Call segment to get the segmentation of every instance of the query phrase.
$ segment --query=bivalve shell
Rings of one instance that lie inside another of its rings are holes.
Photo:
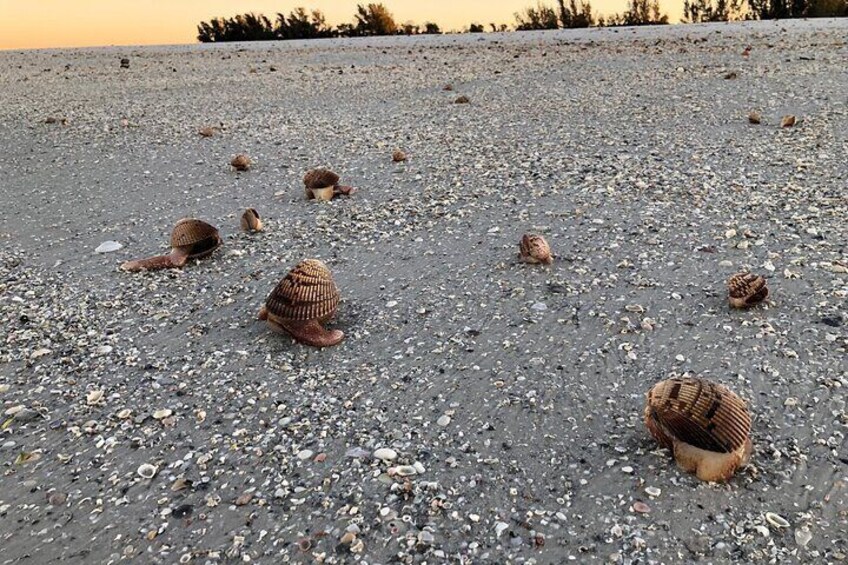
[[[758,304],[767,298],[769,294],[769,290],[765,278],[748,272],[741,272],[733,275],[727,280],[728,294],[730,305],[735,308],[746,308]]]
[[[139,466],[137,470],[138,475],[145,479],[152,479],[158,473],[158,469],[155,465],[145,463]]]
[[[540,263],[549,264],[553,262],[550,246],[543,236],[532,234],[524,234],[520,243],[520,256],[521,260],[527,263],[536,264]]]
[[[653,437],[664,447],[671,449],[678,464],[687,471],[696,473],[699,478],[706,481],[726,481],[749,459],[752,448],[750,438],[751,418],[744,401],[724,386],[707,380],[693,377],[676,377],[659,382],[649,391],[644,415],[645,423]]]
[[[329,319],[333,316],[340,301],[340,295],[329,270],[322,261],[312,259],[307,259],[295,266],[280,282],[270,294],[266,301],[266,307],[269,313],[283,320],[296,320],[300,321]]]
[[[253,208],[247,208],[241,216],[240,224],[242,231],[249,232],[257,232],[262,231],[263,225],[259,213]]]
[[[251,159],[247,155],[243,154],[238,154],[231,160],[230,164],[235,170],[240,171],[247,171],[251,167],[252,163]]]

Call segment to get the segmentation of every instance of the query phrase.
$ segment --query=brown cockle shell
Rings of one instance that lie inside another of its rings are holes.
[[[263,224],[257,211],[253,208],[247,208],[244,212],[241,217],[240,223],[242,231],[249,232],[258,232],[263,230]]]
[[[122,270],[133,272],[137,271],[181,267],[190,259],[199,259],[211,255],[223,242],[217,229],[204,221],[192,218],[185,218],[178,221],[173,228],[170,239],[172,250],[169,255],[159,256],[125,262],[120,266]]]
[[[393,152],[392,157],[393,162],[401,162],[406,161],[407,157],[405,153],[401,150],[398,149]]]
[[[264,306],[260,311],[259,318],[267,321],[273,330],[286,332],[303,344],[321,347],[335,345],[343,339],[344,334],[338,330],[327,330],[320,326],[334,316],[340,300],[339,292],[328,268],[319,260],[307,259],[295,266],[278,284],[269,295]]]
[[[728,294],[730,305],[735,308],[746,308],[757,304],[765,300],[768,296],[769,292],[765,278],[748,272],[741,272],[733,275],[727,280]]]
[[[648,392],[644,418],[645,423],[652,436],[664,447],[671,449],[678,465],[688,472],[695,473],[699,479],[706,481],[725,481],[730,479],[738,468],[746,464],[751,455],[752,445],[750,438],[751,418],[745,403],[741,398],[722,385],[700,378],[684,376],[676,377],[659,382]]]
[[[230,164],[235,170],[240,171],[245,171],[249,169],[252,164],[251,159],[247,155],[243,154],[238,154],[232,159]]]
[[[539,235],[531,234],[524,234],[520,243],[520,259],[527,263],[536,264],[540,263],[549,264],[553,262],[553,259],[550,247],[545,238]]]
[[[781,128],[787,128],[796,125],[796,117],[793,115],[784,115],[781,120]]]
[[[317,168],[311,170],[306,173],[303,180],[305,188],[305,195],[307,199],[331,200],[333,196],[341,194],[348,195],[355,193],[356,189],[352,187],[338,184],[340,179],[339,175],[330,170],[322,168]]]

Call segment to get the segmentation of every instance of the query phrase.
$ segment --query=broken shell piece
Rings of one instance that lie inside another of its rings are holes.
[[[145,463],[139,466],[137,470],[138,475],[145,479],[151,479],[158,473],[158,469],[155,465]]]
[[[769,293],[766,281],[763,277],[746,272],[741,272],[733,275],[727,280],[729,302],[732,307],[737,308],[746,308],[752,306],[761,302],[768,297]]]
[[[470,99],[466,96],[465,95],[461,95],[456,99],[454,103],[457,104],[466,104],[470,103]]]
[[[242,230],[246,232],[258,232],[263,230],[263,224],[257,211],[253,208],[247,208],[242,215],[240,223]]]
[[[652,436],[664,447],[671,449],[675,459],[680,467],[704,481],[725,481],[730,479],[738,468],[746,464],[751,455],[752,445],[750,438],[751,418],[744,401],[724,386],[703,379],[691,377],[675,377],[658,383],[648,392],[644,418],[645,423]]]
[[[93,390],[88,392],[86,396],[86,400],[88,405],[95,405],[99,403],[103,398],[104,394],[102,390]]]
[[[190,218],[184,218],[177,222],[172,231],[170,241],[172,250],[169,255],[154,257],[126,262],[121,265],[122,270],[133,272],[169,268],[182,267],[191,259],[199,259],[209,256],[223,243],[218,231],[215,227],[201,220]]]
[[[761,115],[759,112],[755,111],[751,111],[748,115],[748,119],[749,123],[754,124],[760,124],[761,122]]]
[[[344,334],[338,330],[327,330],[322,325],[332,318],[340,301],[340,296],[329,270],[320,260],[306,259],[293,268],[271,292],[259,314],[259,320],[266,320],[270,328],[279,333],[287,333],[300,343],[317,347],[325,347],[335,345],[342,341]]]
[[[202,127],[198,130],[198,134],[203,137],[207,138],[212,137],[216,134],[217,128],[209,126],[205,126],[207,127]]]
[[[251,159],[247,155],[243,154],[238,154],[232,159],[230,164],[235,170],[240,171],[245,171],[249,169],[252,164]]]
[[[790,523],[785,519],[777,514],[770,512],[766,512],[765,517],[766,521],[772,526],[778,529],[790,528]]]
[[[536,264],[540,263],[549,264],[553,262],[553,258],[551,252],[550,247],[545,238],[539,235],[531,234],[525,234],[522,238],[520,244],[520,259],[527,263]]]
[[[787,115],[782,117],[781,122],[781,128],[793,127],[796,123],[796,119],[794,115]]]
[[[162,420],[172,415],[173,414],[172,410],[168,409],[158,409],[153,414],[153,418],[157,420]]]
[[[407,157],[405,153],[401,150],[398,149],[393,152],[392,157],[393,162],[401,162],[406,161]]]

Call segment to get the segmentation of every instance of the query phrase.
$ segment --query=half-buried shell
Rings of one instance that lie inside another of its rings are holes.
[[[317,347],[323,347],[335,345],[342,341],[344,334],[338,330],[327,330],[321,326],[334,316],[341,297],[329,270],[320,260],[307,259],[296,266],[285,276],[271,292],[259,314],[260,320],[266,320],[271,328],[280,333],[287,333],[301,343]]]
[[[737,308],[746,308],[757,304],[765,300],[768,296],[769,292],[765,278],[748,272],[741,272],[733,275],[727,280],[729,302],[732,307]]]
[[[680,467],[705,481],[725,481],[730,479],[738,468],[746,464],[751,455],[752,445],[750,438],[751,418],[745,403],[741,398],[722,385],[694,377],[675,377],[658,383],[648,392],[644,418],[647,428],[661,446],[671,449],[675,459]]]

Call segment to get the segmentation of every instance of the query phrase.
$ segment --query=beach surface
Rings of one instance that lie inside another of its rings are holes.
[[[848,560],[848,411],[845,397],[848,380],[848,28],[845,19],[498,34],[161,47],[0,52],[0,324],[0,563],[578,563],[839,563]],[[706,484],[683,472],[649,435],[642,421],[646,391],[659,380],[686,373],[719,381],[747,400],[753,417],[751,462],[726,484]],[[322,259],[331,270],[343,298],[331,327],[346,332],[342,345],[320,350],[297,345],[256,319],[258,310],[281,276],[306,257]],[[176,270],[130,274],[117,269],[123,261],[167,252],[171,226],[188,215],[218,226],[225,243],[212,257]],[[768,303],[741,312],[728,308],[725,280],[746,268],[768,278]],[[329,166],[360,191],[325,203],[304,200],[302,175],[315,166]],[[526,232],[543,234],[557,255],[551,266],[519,263],[518,242]],[[266,231],[242,234],[238,219],[247,206],[260,212]],[[254,160],[251,170],[236,173],[228,163],[239,152]],[[122,244],[115,252],[94,252],[106,240]],[[197,135],[204,125],[218,128],[211,138]],[[408,154],[406,162],[392,162],[395,148]]]

